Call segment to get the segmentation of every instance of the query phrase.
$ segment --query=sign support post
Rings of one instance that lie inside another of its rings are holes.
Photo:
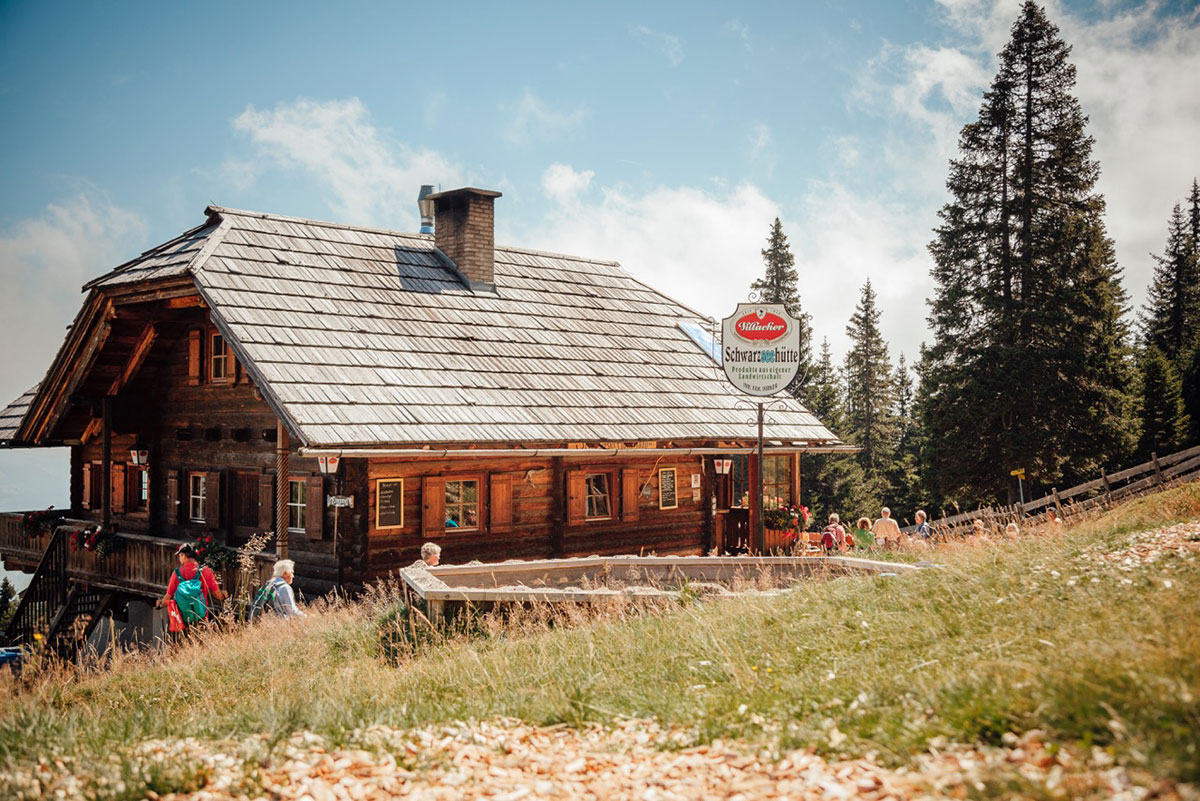
[[[756,472],[757,478],[756,497],[757,523],[755,535],[756,545],[756,550],[760,555],[765,547],[765,529],[763,496],[764,484],[764,470],[765,466],[763,433],[764,423],[764,403],[760,401],[757,405],[757,450],[758,468]]]

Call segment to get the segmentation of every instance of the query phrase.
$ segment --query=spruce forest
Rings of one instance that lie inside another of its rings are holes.
[[[803,322],[804,360],[791,392],[838,435],[861,449],[855,457],[804,456],[802,495],[819,520],[834,510],[844,516],[875,513],[887,504],[908,522],[917,508],[946,509],[1017,501],[1012,468],[1027,470],[1026,498],[1055,486],[1064,488],[1200,440],[1200,184],[1183,185],[1167,222],[1164,251],[1153,255],[1154,271],[1143,308],[1132,308],[1105,224],[1105,198],[1095,189],[1100,172],[1084,111],[1074,93],[1076,77],[1070,47],[1039,5],[1026,2],[998,59],[998,70],[982,98],[977,119],[963,126],[946,181],[948,196],[929,246],[935,290],[927,302],[929,336],[913,364],[903,353],[894,359],[880,330],[878,299],[868,279],[846,324],[849,348],[841,365],[835,364],[828,341],[811,345],[811,321],[797,288],[801,280],[779,218],[775,219],[762,254],[766,271],[751,287],[764,302],[782,303]]]

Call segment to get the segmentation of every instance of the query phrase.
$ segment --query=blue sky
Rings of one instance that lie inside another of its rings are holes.
[[[844,327],[867,277],[878,290],[892,355],[913,358],[925,334],[930,239],[958,129],[973,117],[1017,11],[1017,0],[915,0],[908,2],[502,4],[296,3],[0,3],[0,266],[8,291],[0,299],[0,403],[40,379],[80,302],[83,281],[201,221],[207,203],[415,231],[417,189],[422,182],[498,188],[497,239],[502,243],[620,260],[633,274],[715,317],[726,315],[762,269],[759,253],[772,218],[780,215],[796,254],[803,301],[838,355],[845,349]],[[1108,222],[1134,304],[1143,298],[1153,252],[1162,250],[1167,216],[1200,168],[1200,18],[1193,3],[1053,2],[1047,10],[1075,48],[1079,96],[1091,120],[1109,208]],[[65,501],[62,455],[0,454],[0,509]]]

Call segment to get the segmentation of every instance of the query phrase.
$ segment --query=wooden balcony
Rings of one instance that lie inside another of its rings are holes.
[[[172,571],[177,564],[175,552],[181,542],[177,540],[137,534],[121,533],[122,546],[104,558],[85,550],[75,550],[68,546],[65,567],[67,577],[96,588],[115,590],[148,597],[158,597],[164,593]],[[32,539],[24,533],[22,513],[0,513],[0,556],[7,568],[33,571],[41,560],[49,535]],[[275,553],[258,554],[255,559],[255,574],[251,578],[252,584],[260,584],[272,575]],[[222,586],[233,593],[236,569],[224,571]],[[66,519],[61,525],[82,527],[93,525],[95,521],[79,521]]]

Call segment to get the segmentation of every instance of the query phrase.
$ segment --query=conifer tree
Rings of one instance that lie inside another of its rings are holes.
[[[935,290],[929,319],[935,339],[926,356],[923,416],[930,440],[931,478],[939,496],[964,503],[1006,495],[1009,469],[1023,465],[1044,484],[1082,477],[1122,457],[1132,446],[1130,356],[1122,315],[1126,302],[1112,243],[1103,227],[1104,198],[1094,190],[1100,168],[1092,157],[1093,139],[1084,131],[1087,120],[1072,92],[1076,80],[1069,47],[1035,2],[1026,2],[999,57],[999,70],[983,100],[978,121],[964,126],[946,184],[953,198],[939,213],[941,220],[931,244]]]
[[[806,476],[801,486],[805,501],[817,521],[824,521],[830,513],[837,512],[845,519],[869,511],[862,493],[864,486],[862,470],[855,459],[846,455],[810,454],[803,457],[802,475]],[[819,358],[814,365],[807,392],[807,405],[814,415],[837,436],[845,438],[845,414],[842,382],[834,365],[828,340],[822,342]]]
[[[1142,382],[1142,429],[1139,450],[1144,457],[1152,453],[1164,454],[1172,452],[1183,446],[1188,433],[1188,420],[1184,409],[1179,376],[1173,364],[1157,346],[1149,345],[1143,353],[1141,366]]]
[[[899,359],[894,377],[896,404],[895,413],[898,436],[888,473],[889,479],[889,503],[897,517],[908,517],[919,506],[921,498],[920,457],[921,440],[920,429],[915,411],[915,391],[911,373],[903,353]]]
[[[803,398],[811,366],[811,316],[803,311],[798,291],[798,274],[794,265],[794,257],[782,228],[780,219],[776,217],[769,233],[766,248],[761,251],[765,269],[764,276],[751,284],[751,289],[757,293],[760,302],[782,304],[790,315],[800,321],[800,364],[796,378],[789,386],[789,393],[796,397]]]
[[[16,590],[6,576],[0,582],[0,632],[6,632],[9,623],[13,614],[15,614],[16,606],[13,602],[16,596]]]
[[[1144,311],[1143,332],[1147,346],[1155,347],[1172,362],[1177,369],[1182,369],[1190,358],[1200,326],[1200,267],[1197,263],[1191,227],[1180,206],[1176,203],[1168,224],[1168,237],[1164,255],[1153,255],[1156,264]]]
[[[1180,359],[1182,366],[1181,383],[1185,409],[1191,420],[1190,440],[1200,439],[1200,335],[1193,339],[1191,352]],[[1200,274],[1200,183],[1194,178],[1188,201],[1188,214],[1189,226],[1188,247],[1192,263],[1197,273]]]
[[[857,458],[862,468],[873,498],[881,498],[888,486],[885,475],[898,433],[894,408],[896,393],[893,370],[890,365],[887,346],[881,335],[878,324],[879,312],[874,291],[869,280],[862,288],[859,303],[846,329],[852,345],[845,358],[844,377],[846,384],[846,433],[850,441],[861,448]]]

